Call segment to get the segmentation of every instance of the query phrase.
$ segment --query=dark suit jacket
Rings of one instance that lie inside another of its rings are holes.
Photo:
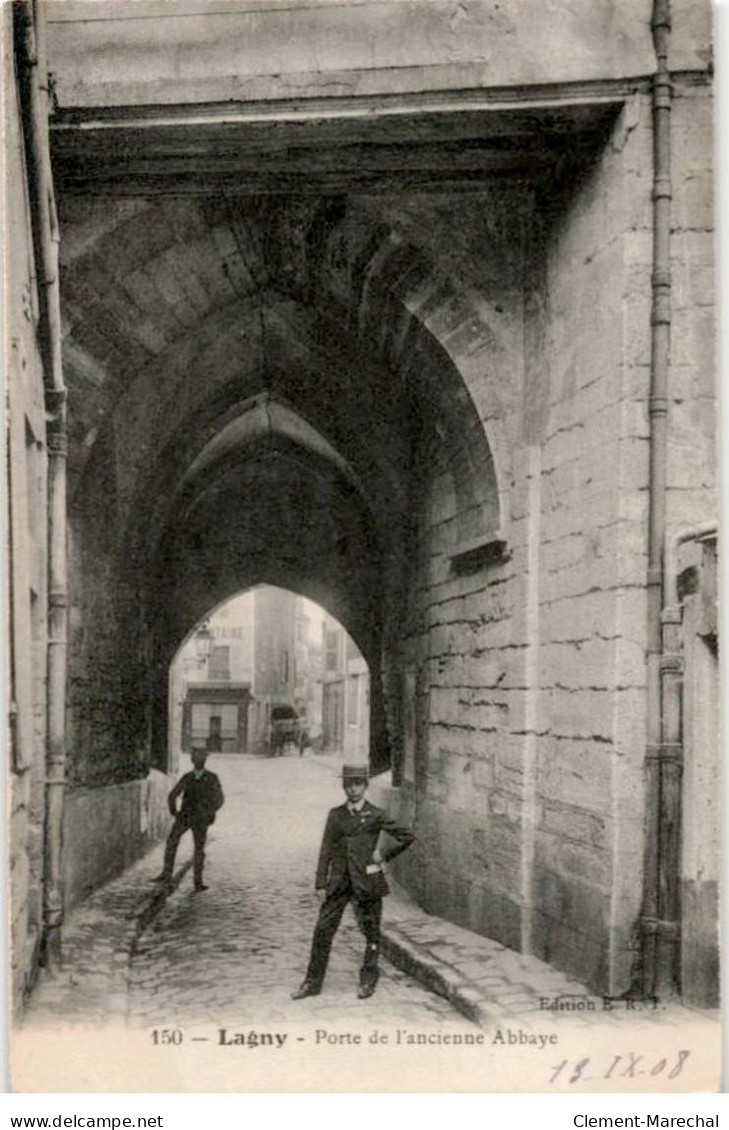
[[[216,812],[224,803],[223,790],[217,775],[207,770],[203,770],[201,777],[196,780],[194,770],[184,774],[171,791],[168,800],[171,813],[176,816],[176,799],[182,793],[182,802],[179,814],[188,824],[210,824],[214,821]]]
[[[316,888],[332,893],[349,879],[356,897],[375,898],[388,894],[388,886],[382,872],[367,876],[366,867],[373,862],[372,857],[381,833],[385,833],[397,842],[388,849],[381,852],[383,862],[392,859],[410,845],[415,837],[410,829],[399,825],[382,810],[365,800],[361,812],[355,815],[351,814],[346,803],[330,811],[325,828],[316,874]]]

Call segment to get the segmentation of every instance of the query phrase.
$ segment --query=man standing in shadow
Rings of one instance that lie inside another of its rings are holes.
[[[193,769],[182,776],[169,794],[168,803],[171,814],[175,819],[166,844],[163,870],[156,881],[169,884],[172,879],[176,854],[180,839],[186,830],[191,829],[194,842],[193,874],[195,892],[205,891],[208,887],[203,883],[204,849],[208,830],[224,801],[223,790],[218,776],[205,768],[207,751],[196,749],[191,754]],[[177,799],[182,793],[182,803],[178,812]]]
[[[379,976],[378,964],[383,896],[389,892],[381,865],[406,849],[415,840],[412,831],[390,819],[385,811],[369,803],[365,798],[369,777],[367,766],[343,767],[342,782],[348,802],[331,810],[326,823],[316,874],[316,888],[321,906],[313,938],[309,965],[304,982],[291,996],[295,1000],[320,994],[328,962],[331,945],[347,903],[352,900],[358,923],[365,937],[365,952],[360,974],[359,998],[364,999],[374,994]],[[387,851],[380,851],[377,846],[381,833],[385,833],[396,842]]]

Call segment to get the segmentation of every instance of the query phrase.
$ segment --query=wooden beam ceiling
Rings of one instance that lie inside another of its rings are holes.
[[[188,114],[161,109],[157,115],[134,116],[123,110],[92,117],[59,113],[52,126],[52,149],[55,174],[60,191],[72,194],[129,195],[188,195],[337,194],[343,192],[475,190],[490,178],[507,177],[530,180],[545,174],[567,155],[596,148],[617,113],[614,100],[591,103],[424,113],[386,113],[274,119],[248,115],[241,109],[202,108]]]

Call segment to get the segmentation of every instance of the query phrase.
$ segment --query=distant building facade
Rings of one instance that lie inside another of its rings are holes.
[[[352,639],[338,622],[327,614],[322,625],[322,648],[323,660],[322,683],[322,748],[327,751],[342,751],[346,759],[354,763],[369,763],[369,713],[369,671],[366,661]]]
[[[250,592],[233,599],[220,608],[188,638],[172,665],[170,673],[170,754],[173,762],[180,750],[188,753],[195,749],[205,748],[210,752],[245,753],[249,747],[249,717],[254,671],[254,594]]]
[[[176,764],[178,752],[201,748],[220,753],[268,753],[270,748],[272,710],[278,707],[295,707],[309,736],[314,740],[321,731],[321,645],[311,637],[311,626],[304,599],[289,591],[271,586],[261,586],[235,598],[216,610],[184,643],[170,670],[170,763]]]
[[[254,641],[253,706],[252,711],[251,752],[268,752],[271,738],[271,713],[274,708],[293,705],[296,679],[295,669],[296,647],[296,612],[298,597],[292,592],[271,586],[263,586],[253,592],[252,614]]]

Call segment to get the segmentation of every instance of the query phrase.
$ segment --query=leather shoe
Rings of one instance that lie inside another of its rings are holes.
[[[194,889],[195,892],[200,892],[208,890],[208,885],[201,883],[197,883],[199,884],[195,884]]]
[[[291,993],[291,999],[296,1000],[303,999],[307,997],[320,995],[320,988],[308,982],[304,982],[300,987],[300,988]]]
[[[360,984],[357,994],[359,999],[366,999],[370,997],[374,994],[378,981],[378,977],[376,976]]]

